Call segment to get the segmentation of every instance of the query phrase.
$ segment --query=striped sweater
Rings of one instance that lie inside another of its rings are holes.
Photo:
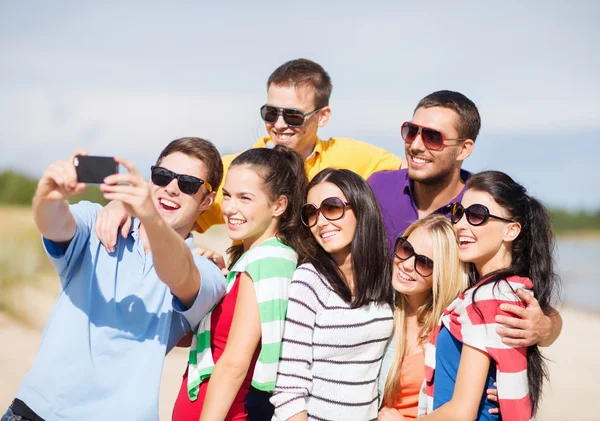
[[[473,298],[474,286],[462,294],[444,311],[439,324],[434,330],[426,347],[426,379],[427,413],[432,412],[435,380],[435,341],[443,323],[452,335],[463,343],[487,353],[496,362],[497,372],[497,385],[500,410],[503,419],[513,421],[524,421],[535,420],[532,410],[528,385],[527,370],[527,347],[515,347],[504,344],[496,331],[498,325],[495,321],[496,314],[506,314],[498,308],[503,303],[525,306],[515,292],[518,288],[531,291],[533,285],[530,279],[513,276],[504,281],[483,285],[477,291],[475,298],[480,314],[474,306]]]
[[[261,349],[254,370],[252,381],[251,385],[260,390],[270,392],[274,389],[277,372],[277,365],[280,355],[282,337],[290,283],[297,264],[297,255],[294,250],[276,238],[270,238],[244,253],[229,272],[227,279],[227,293],[230,291],[238,274],[245,272],[252,278],[256,293],[261,323]],[[210,345],[211,310],[202,320],[193,338],[189,358],[188,383],[188,397],[193,401],[197,399],[199,386],[202,381],[210,377],[214,368],[214,363]]]
[[[285,420],[297,413],[307,410],[309,420],[325,420],[364,421],[377,419],[378,407],[377,379],[385,346],[393,328],[393,311],[389,305],[368,304],[360,308],[351,308],[332,290],[330,285],[315,269],[312,264],[303,264],[296,269],[290,290],[288,314],[286,318],[281,356],[275,390],[271,400],[275,407],[275,419]]]

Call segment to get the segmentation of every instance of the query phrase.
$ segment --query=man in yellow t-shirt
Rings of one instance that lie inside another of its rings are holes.
[[[354,139],[342,138],[319,139],[317,134],[318,128],[326,126],[332,112],[328,104],[332,89],[331,79],[322,66],[308,59],[297,59],[286,62],[273,72],[267,82],[267,102],[260,110],[268,135],[258,139],[252,148],[272,147],[278,144],[288,146],[300,154],[305,160],[305,167],[309,180],[322,170],[329,167],[347,169],[355,172],[366,180],[375,172],[386,170],[396,170],[407,164],[401,158],[381,148]],[[122,224],[121,233],[126,237],[130,226],[126,211],[120,205],[110,203],[99,215],[95,230],[101,241],[109,251],[113,250],[116,243],[118,227]],[[221,210],[223,178],[212,206],[197,219],[198,231],[205,232],[211,226],[224,223]],[[233,160],[238,154],[222,156],[225,175]]]
[[[328,104],[332,89],[331,79],[325,70],[318,63],[305,59],[297,59],[286,62],[273,72],[267,81],[267,103],[261,107],[261,116],[265,122],[265,126],[269,136],[260,137],[252,147],[272,147],[278,144],[287,146],[297,151],[305,160],[305,166],[309,180],[322,170],[329,167],[350,169],[366,179],[373,173],[378,171],[399,169],[403,162],[401,158],[385,150],[367,143],[347,138],[331,138],[327,140],[320,140],[317,135],[318,128],[326,126],[332,112]],[[214,204],[198,218],[199,232],[205,232],[210,226],[224,223],[220,207],[222,200],[222,184],[218,190]],[[224,171],[226,172],[236,155],[223,156]]]

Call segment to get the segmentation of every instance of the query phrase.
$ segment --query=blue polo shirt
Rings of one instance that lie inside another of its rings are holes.
[[[408,169],[403,169],[399,170],[382,171],[372,174],[367,181],[375,194],[379,204],[384,222],[387,236],[391,250],[393,249],[396,239],[400,235],[414,222],[419,219],[418,214],[418,210],[414,200],[412,183],[408,176]],[[460,178],[465,182],[471,177],[471,173],[465,170],[460,170]],[[448,204],[434,211],[448,216],[450,210]],[[455,202],[461,202],[465,187],[461,191],[450,203]]]
[[[225,280],[219,269],[208,259],[194,255],[194,260],[201,276],[201,287],[193,305],[187,311],[158,277],[153,266],[152,253],[145,253],[139,234],[139,220],[134,220],[133,227],[127,239],[119,237],[115,252],[107,253],[92,229],[101,206],[88,202],[81,202],[70,207],[77,224],[75,236],[66,249],[51,241],[43,239],[44,246],[59,275],[62,288],[45,328],[38,353],[31,369],[25,377],[16,396],[45,420],[158,420],[158,404],[159,388],[165,355],[190,328],[196,326],[204,315],[221,299],[225,291]],[[191,234],[185,241],[192,251],[194,243]]]

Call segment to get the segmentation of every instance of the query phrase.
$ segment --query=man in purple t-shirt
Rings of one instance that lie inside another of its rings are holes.
[[[471,154],[481,126],[480,114],[474,103],[464,95],[458,92],[444,90],[432,93],[421,100],[415,109],[412,120],[403,124],[401,130],[408,165],[407,169],[377,172],[371,175],[367,181],[373,190],[380,206],[391,250],[397,237],[402,234],[411,223],[434,212],[448,214],[450,202],[461,201],[466,182],[471,174],[461,168],[463,161]],[[511,328],[498,327],[498,332],[503,338],[504,343],[517,346],[527,346],[537,343],[542,346],[548,346],[559,336],[562,326],[562,318],[553,308],[548,317],[542,312],[536,299],[526,292],[518,291],[519,296],[527,305],[526,309],[511,305],[506,310],[520,317],[497,316],[497,322],[505,324]]]
[[[408,164],[408,169],[376,172],[368,180],[380,205],[391,250],[397,237],[404,232],[411,223],[436,211],[447,213],[445,208],[452,202],[461,200],[466,180],[470,177],[470,173],[461,169],[462,162],[471,154],[481,125],[480,115],[474,103],[461,93],[449,91],[437,91],[422,99],[417,106],[411,121],[403,124],[401,132],[405,142],[405,151]]]

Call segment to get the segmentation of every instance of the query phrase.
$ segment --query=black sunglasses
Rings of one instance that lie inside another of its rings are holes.
[[[154,184],[161,187],[167,186],[173,179],[177,179],[179,188],[182,193],[190,195],[197,193],[201,186],[204,184],[209,192],[212,192],[212,186],[207,182],[199,178],[190,175],[178,174],[165,168],[157,166],[151,166],[151,179]]]
[[[465,214],[468,223],[473,226],[479,226],[487,222],[491,218],[507,222],[514,222],[516,221],[507,219],[490,214],[489,210],[485,205],[479,204],[473,204],[466,208],[459,202],[451,203],[450,214],[451,223],[456,224]]]
[[[345,202],[337,197],[330,197],[323,200],[319,208],[312,204],[304,204],[301,209],[301,220],[304,225],[310,228],[317,223],[319,213],[321,213],[327,220],[332,221],[338,220],[344,217],[346,207],[350,206],[350,202]]]
[[[412,144],[419,133],[420,133],[424,145],[427,149],[432,150],[439,151],[444,149],[446,141],[463,141],[466,139],[447,138],[438,130],[417,125],[410,122],[404,122],[401,127],[401,136],[406,144]]]
[[[433,268],[434,264],[433,260],[426,256],[420,254],[416,254],[413,247],[407,239],[406,237],[400,237],[396,240],[394,255],[402,261],[408,260],[410,257],[414,256],[414,268],[421,276],[425,277],[430,276],[433,272]]]
[[[291,127],[301,127],[305,122],[306,117],[322,109],[323,107],[318,108],[312,111],[305,113],[297,109],[287,108],[280,108],[265,104],[260,109],[261,118],[267,123],[272,124],[276,122],[280,115],[282,115],[285,123]]]

